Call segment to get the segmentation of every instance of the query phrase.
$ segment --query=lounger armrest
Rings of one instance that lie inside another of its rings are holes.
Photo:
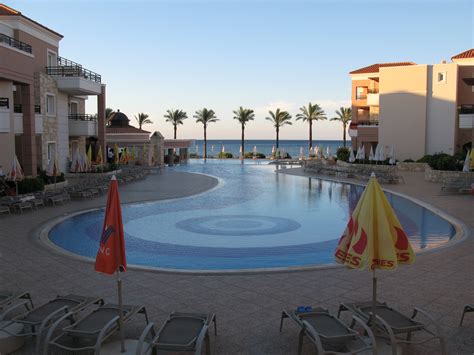
[[[374,355],[377,353],[375,336],[374,335],[373,331],[367,325],[363,320],[358,317],[354,315],[352,317],[354,322],[360,325],[364,329],[368,336],[370,340],[370,344]],[[363,350],[365,349],[361,349],[359,350]]]
[[[107,336],[108,332],[113,329],[115,323],[118,328],[119,326],[119,318],[121,318],[117,315],[117,316],[113,317],[101,330],[97,338],[95,348],[95,354],[99,354],[102,342],[104,341]]]
[[[322,354],[324,353],[324,349],[320,338],[319,335],[313,327],[306,320],[302,320],[302,329],[301,331],[306,333],[308,334],[310,339],[316,347],[317,349],[317,354]]]
[[[143,351],[143,349],[147,336],[151,333],[153,339],[155,336],[154,324],[153,322],[149,322],[143,331],[139,338],[136,353],[136,355],[142,355]],[[146,352],[150,349],[145,349],[145,353]],[[150,344],[152,344],[151,341]]]
[[[58,326],[65,320],[69,318],[74,319],[74,315],[78,312],[69,312],[64,315],[55,321],[49,329],[46,335],[44,342],[44,355],[48,355],[49,350],[48,350],[51,339]]]
[[[208,325],[204,325],[200,332],[200,333],[196,339],[195,350],[195,355],[200,355],[202,350],[203,342],[208,331]]]
[[[15,303],[15,304],[8,307],[0,314],[0,321],[1,321],[5,320],[6,316],[12,312],[13,311],[23,306],[25,306],[28,311],[28,304],[30,304],[30,300],[25,300],[18,303]]]
[[[436,330],[436,334],[437,336],[441,336],[441,330],[438,323],[436,322],[434,318],[425,311],[415,306],[413,314],[411,318],[413,321],[419,312],[421,314],[425,317],[430,321],[427,323],[423,323],[424,326],[433,325]]]

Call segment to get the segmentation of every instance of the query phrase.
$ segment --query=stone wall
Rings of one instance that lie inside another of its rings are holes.
[[[451,179],[464,179],[474,181],[474,172],[451,171],[434,170],[430,168],[426,168],[424,175],[424,178],[426,181],[443,183]]]
[[[397,165],[397,169],[400,171],[423,172],[430,166],[426,163],[406,162],[398,162]]]
[[[402,178],[397,175],[397,170],[396,166],[387,165],[357,164],[351,164],[339,161],[337,163],[329,162],[322,160],[310,160],[303,163],[304,169],[306,171],[312,172],[325,175],[346,178],[352,178],[365,181],[369,179],[372,173],[375,173],[379,181],[385,183],[392,183],[394,184],[402,182]]]

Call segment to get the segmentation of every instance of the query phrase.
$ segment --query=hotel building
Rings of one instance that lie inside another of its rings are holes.
[[[6,5],[0,4],[0,166],[6,174],[11,164],[12,158],[16,154],[26,175],[35,176],[38,169],[46,169],[49,160],[57,154],[61,171],[66,171],[71,154],[76,148],[91,144],[97,149],[99,145],[105,150],[105,86],[100,75],[85,68],[80,64],[60,56],[59,44],[63,36]],[[89,96],[97,96],[97,114],[86,114],[85,103]]]
[[[379,143],[387,147],[394,145],[397,160],[402,160],[410,158],[416,160],[427,154],[443,152],[451,155],[460,152],[463,146],[473,141],[474,137],[473,123],[474,119],[474,48],[452,57],[450,63],[443,61],[439,64],[428,65],[405,62],[375,64],[350,72],[352,83],[352,120],[349,132],[354,150],[363,144],[367,150]]]

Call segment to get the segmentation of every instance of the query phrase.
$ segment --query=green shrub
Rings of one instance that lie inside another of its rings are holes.
[[[462,170],[462,162],[459,158],[443,153],[437,153],[433,155],[426,155],[416,162],[420,162],[427,163],[432,169],[439,170],[452,170],[450,171]]]
[[[44,185],[53,184],[54,184],[54,177],[48,176],[46,171],[44,170],[40,170],[38,174],[38,178],[42,180]],[[56,177],[56,183],[62,182],[65,181],[65,176],[63,172],[61,172],[61,174],[57,176]]]
[[[18,183],[18,190],[19,194],[31,193],[33,192],[42,191],[44,188],[44,182],[42,178],[41,177],[38,177],[34,178],[26,178]]]
[[[233,158],[233,154],[229,152],[221,152],[218,154],[218,158],[221,159],[228,159]]]
[[[415,161],[413,159],[409,158],[410,159],[406,159],[402,162],[408,163],[412,163]]]
[[[341,148],[338,148],[336,153],[337,159],[342,161],[347,162],[349,159],[350,155],[350,151],[348,148],[344,147],[339,147]]]
[[[264,159],[266,158],[265,154],[258,152],[254,154],[253,152],[247,152],[244,154],[244,158],[247,159],[253,159],[255,157],[259,159]]]

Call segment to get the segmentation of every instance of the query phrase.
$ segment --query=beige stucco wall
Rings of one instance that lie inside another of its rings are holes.
[[[410,158],[415,159],[422,157],[425,153],[426,139],[427,85],[428,65],[415,65],[409,66],[380,68],[379,96],[380,95],[379,103],[380,107],[379,122],[379,142],[385,146],[393,145],[395,148],[396,158],[402,160]]]
[[[437,64],[428,66],[427,89],[427,116],[426,139],[426,154],[433,154],[443,152],[451,155],[455,153],[456,115],[457,108],[456,105],[456,98],[458,75],[458,64],[450,63],[448,64]],[[442,81],[438,80],[439,73],[446,77]]]

